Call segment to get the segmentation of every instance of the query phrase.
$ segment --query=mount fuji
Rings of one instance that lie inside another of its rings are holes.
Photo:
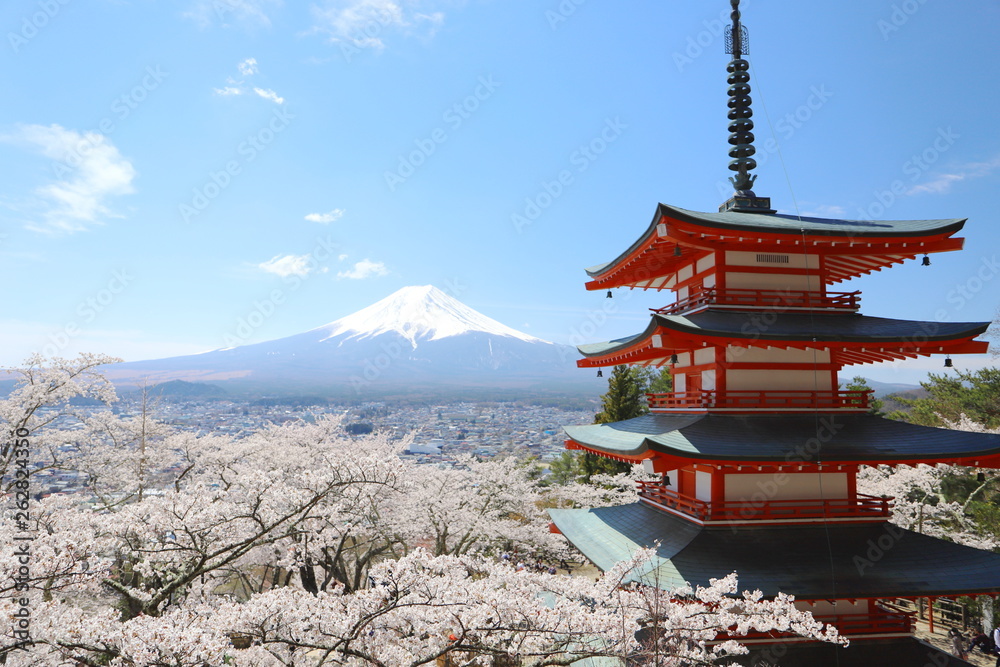
[[[577,394],[583,392],[584,374],[573,363],[578,355],[573,347],[555,344],[517,331],[470,308],[434,286],[414,286],[401,289],[378,302],[352,314],[306,332],[270,341],[221,349],[195,355],[120,364],[110,369],[109,376],[121,385],[141,378],[155,382],[182,380],[221,383],[228,388],[282,393],[312,391],[349,396],[398,395],[424,390],[474,391],[479,394],[518,389]]]

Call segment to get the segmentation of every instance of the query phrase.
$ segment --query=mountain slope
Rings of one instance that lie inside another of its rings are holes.
[[[423,387],[476,388],[532,388],[542,390],[558,387],[564,391],[583,377],[574,362],[578,355],[573,348],[545,341],[515,330],[472,309],[432,286],[406,287],[371,306],[317,328],[293,336],[255,344],[217,350],[196,355],[122,364],[110,372],[118,382],[145,376],[157,381],[177,379],[241,383],[259,388],[324,390],[336,393],[361,395],[418,390]]]

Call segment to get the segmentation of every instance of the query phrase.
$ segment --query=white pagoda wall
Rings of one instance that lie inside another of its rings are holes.
[[[712,484],[712,477],[711,473],[700,471],[696,471],[696,498],[704,502],[710,502],[712,498],[711,494]]]
[[[726,357],[727,363],[773,363],[777,364],[786,363],[814,363],[823,364],[830,363],[830,352],[826,350],[814,350],[767,348],[759,347],[741,347],[729,346],[726,351]]]
[[[844,499],[848,497],[848,473],[790,473],[769,474],[729,474],[725,476],[725,501],[760,501],[762,497],[767,500],[797,500]]]
[[[734,369],[726,372],[726,391],[830,391],[836,387],[833,386],[832,373],[828,370],[815,371],[803,370],[782,370],[777,368],[773,370],[746,370]]]
[[[806,291],[819,292],[821,283],[818,275],[788,274],[749,273],[737,272],[727,272],[726,279],[726,289],[768,290],[801,292]]]

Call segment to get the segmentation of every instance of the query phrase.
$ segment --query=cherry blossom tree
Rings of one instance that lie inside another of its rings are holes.
[[[59,441],[40,437],[47,427],[61,419],[78,420],[79,416],[70,404],[71,399],[78,397],[93,399],[109,404],[117,398],[113,386],[98,370],[103,366],[121,360],[103,355],[83,354],[74,360],[55,358],[47,361],[39,355],[30,356],[22,367],[7,370],[15,378],[15,388],[7,398],[0,400],[0,422],[6,423],[11,434],[20,430],[34,434],[33,447],[45,453],[44,460],[36,455],[36,461],[41,464],[29,472],[34,473],[53,466],[59,461]],[[0,491],[9,492],[16,477],[12,474],[13,448],[3,444],[0,448],[0,478],[5,484]]]
[[[834,628],[822,625],[784,596],[765,601],[759,592],[739,595],[736,575],[713,581],[708,587],[670,591],[624,583],[627,576],[649,557],[648,551],[616,567],[597,582],[582,578],[517,571],[508,564],[473,556],[433,556],[422,549],[398,559],[385,561],[372,568],[373,586],[349,593],[340,587],[314,595],[295,587],[275,588],[238,603],[217,596],[204,602],[180,605],[161,615],[119,620],[110,609],[94,611],[53,601],[38,605],[33,645],[22,652],[10,652],[8,664],[167,665],[183,667],[210,665],[303,665],[413,666],[433,664],[444,658],[454,665],[569,665],[585,657],[628,657],[630,665],[713,665],[746,651],[733,639],[749,632],[785,632],[820,640],[843,642]]]
[[[0,522],[0,544],[13,545],[30,532],[30,558],[6,547],[0,554],[0,615],[12,620],[0,643],[0,660],[9,665],[342,665],[506,664],[563,666],[588,656],[626,657],[635,665],[708,664],[743,650],[726,636],[771,630],[836,641],[836,630],[823,627],[784,596],[765,601],[759,593],[739,594],[735,574],[704,588],[669,591],[623,583],[650,555],[642,552],[598,580],[519,571],[495,556],[502,549],[558,549],[540,512],[546,501],[525,467],[511,461],[479,462],[466,458],[450,469],[403,463],[396,454],[407,445],[377,434],[350,439],[339,420],[331,417],[268,427],[242,438],[174,432],[145,413],[126,417],[96,410],[77,415],[67,404],[73,395],[113,400],[113,391],[96,370],[108,358],[84,356],[74,362],[30,360],[13,395],[0,405],[0,416],[12,428],[30,429],[32,442],[46,443],[35,462],[40,466],[76,467],[84,472],[85,489],[75,496],[32,498],[17,515],[8,503]],[[609,478],[605,494],[634,493],[630,479]],[[30,633],[14,633],[24,614],[30,614]]]
[[[858,491],[870,495],[895,497],[895,505],[891,521],[904,528],[981,549],[990,550],[1000,546],[997,536],[983,531],[967,513],[969,505],[986,487],[994,482],[995,476],[986,477],[971,494],[960,501],[947,499],[942,485],[948,478],[969,477],[972,471],[968,468],[956,466],[919,464],[915,467],[907,466],[890,467],[884,465],[862,468],[858,476]],[[983,433],[1000,433],[1000,429],[988,429],[962,414],[957,422],[944,421],[946,428]]]

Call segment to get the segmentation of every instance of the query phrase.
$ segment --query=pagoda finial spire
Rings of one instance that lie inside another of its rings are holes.
[[[755,153],[752,114],[749,62],[742,56],[749,52],[749,39],[747,29],[741,24],[740,0],[731,0],[732,10],[732,26],[726,28],[727,53],[733,56],[727,68],[728,73],[729,141],[731,147],[729,154],[732,159],[728,168],[737,174],[729,178],[735,189],[734,197],[725,203],[719,210],[771,212],[769,198],[757,198],[752,189],[757,176],[750,173],[758,165],[752,157]]]

